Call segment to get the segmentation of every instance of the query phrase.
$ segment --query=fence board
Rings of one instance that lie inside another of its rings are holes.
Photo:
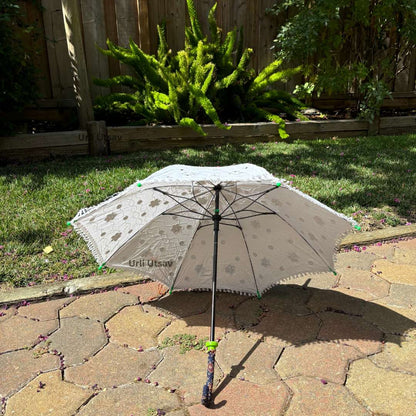
[[[81,6],[84,44],[91,94],[93,99],[100,95],[105,95],[109,93],[111,89],[97,86],[93,82],[93,78],[109,78],[109,66],[107,57],[100,52],[97,47],[105,48],[106,37],[105,26],[101,24],[105,20],[104,15],[105,14],[103,0],[81,0]]]
[[[139,28],[137,6],[137,2],[124,0],[115,2],[116,21],[118,40],[118,44],[123,47],[129,47],[129,41],[132,40],[137,44],[139,43]],[[120,64],[121,72],[124,74],[134,75],[134,71],[124,64]]]
[[[34,2],[20,1],[20,6],[25,12],[25,22],[28,24],[33,24],[34,22],[36,35],[32,36],[25,36],[24,39],[25,47],[34,52],[31,56],[33,60],[34,65],[39,69],[40,75],[38,78],[37,82],[39,89],[39,93],[42,98],[52,98],[52,92],[50,83],[48,59],[47,58],[47,53],[46,40],[44,34],[45,30],[43,21],[41,8],[36,4]]]
[[[71,69],[66,40],[63,20],[62,9],[60,0],[42,0],[43,14],[50,72],[52,93],[52,98],[74,98],[74,94]]]
[[[139,25],[139,42],[140,47],[144,52],[149,53],[150,51],[150,45],[149,22],[149,13],[148,0],[137,0],[138,23]]]

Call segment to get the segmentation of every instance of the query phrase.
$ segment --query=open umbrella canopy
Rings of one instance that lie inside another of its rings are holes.
[[[212,289],[211,322],[210,341],[206,344],[208,351],[207,381],[203,388],[202,403],[207,407],[211,403],[214,378],[215,353],[218,343],[215,339],[215,316],[216,290],[222,290],[258,295],[285,279],[303,274],[333,270],[334,249],[338,239],[351,230],[353,221],[286,184],[260,167],[248,163],[225,167],[198,167],[179,165],[166,167],[95,207],[81,210],[71,222],[75,229],[84,237],[98,262],[116,268],[132,270],[164,283],[170,290],[199,289]]]
[[[217,290],[232,291],[260,296],[267,289],[283,280],[306,273],[315,273],[334,269],[334,249],[338,240],[352,229],[355,222],[287,184],[260,167],[250,164],[221,167],[198,167],[182,165],[169,166],[132,185],[97,206],[81,210],[70,223],[83,236],[99,264],[121,269],[131,270],[163,283],[172,290],[197,289],[210,289],[212,284],[212,248],[214,243],[213,223],[216,219],[220,224],[217,266],[218,273]]]

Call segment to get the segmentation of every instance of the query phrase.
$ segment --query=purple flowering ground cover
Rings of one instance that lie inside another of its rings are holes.
[[[24,286],[91,276],[98,273],[108,273],[112,270],[97,271],[97,266],[84,241],[66,225],[66,221],[72,218],[80,208],[96,204],[140,178],[144,178],[160,168],[177,163],[194,165],[219,166],[240,163],[253,163],[263,167],[278,177],[285,179],[293,186],[314,197],[338,211],[353,217],[367,230],[416,222],[416,134],[398,136],[383,136],[340,139],[336,138],[308,141],[258,143],[251,145],[228,145],[197,149],[183,149],[94,157],[63,158],[28,164],[14,164],[0,167],[0,205],[2,209],[0,228],[0,286]],[[54,250],[47,254],[42,250],[49,245]]]

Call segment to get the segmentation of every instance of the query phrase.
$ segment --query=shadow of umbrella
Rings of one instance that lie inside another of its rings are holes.
[[[275,351],[280,348],[280,353],[276,360],[278,363],[283,350],[288,347],[297,348],[317,344],[340,344],[350,351],[356,351],[357,356],[364,357],[381,351],[382,343],[389,336],[389,341],[401,345],[403,336],[416,328],[416,322],[386,306],[354,297],[338,291],[286,284],[277,286],[268,291],[261,300],[229,293],[220,293],[217,300],[218,336],[229,342],[219,342],[218,350],[219,358],[227,356],[227,367],[224,378],[216,388],[214,398],[218,396],[233,379],[242,378],[248,361],[264,342],[275,347]],[[186,324],[180,328],[188,333],[197,335],[208,332],[209,324],[209,292],[177,292],[151,303],[153,307],[173,315]],[[251,337],[252,341],[235,346],[241,339],[234,335],[239,331]],[[220,408],[226,403],[222,402],[213,404],[213,408]]]

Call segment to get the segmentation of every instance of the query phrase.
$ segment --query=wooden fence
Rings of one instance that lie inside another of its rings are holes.
[[[186,0],[66,0],[79,2],[81,11],[82,36],[86,60],[87,74],[92,99],[100,95],[108,93],[110,89],[93,85],[93,78],[105,78],[127,72],[126,66],[100,53],[97,47],[104,47],[107,38],[120,45],[127,46],[129,39],[133,39],[144,51],[155,52],[157,45],[156,24],[166,20],[168,44],[175,50],[182,48],[184,41],[184,27],[187,23]],[[36,62],[41,74],[39,82],[41,97],[41,108],[30,110],[30,119],[51,119],[68,117],[68,108],[76,106],[71,63],[68,52],[62,8],[62,0],[41,0],[37,2],[30,0],[21,0],[22,6],[26,9],[28,21],[36,23],[42,35],[35,40],[27,40],[30,48],[38,51]],[[275,0],[217,0],[217,21],[223,32],[242,26],[244,30],[244,45],[254,48],[253,66],[257,69],[262,68],[273,59],[272,43],[279,27],[284,21],[285,17],[278,17],[266,14],[266,9],[272,6]],[[401,108],[416,108],[415,78],[416,74],[416,54],[414,54],[409,68],[401,73],[395,81],[394,106]],[[312,104],[324,109],[345,107],[352,98],[342,96],[318,99]],[[194,0],[203,29],[208,32],[207,14],[216,0]],[[288,91],[293,91],[296,80],[292,80],[285,86]],[[386,100],[387,107],[392,104],[390,100]]]

